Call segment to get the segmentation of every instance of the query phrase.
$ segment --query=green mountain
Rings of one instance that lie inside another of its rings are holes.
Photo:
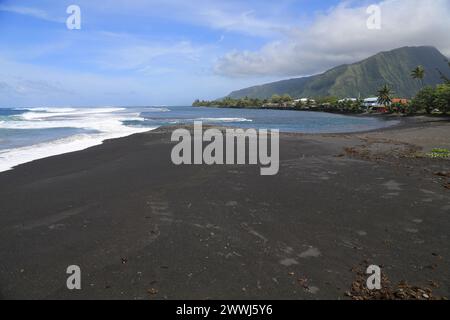
[[[376,95],[378,89],[385,84],[389,84],[394,91],[396,96],[405,98],[412,97],[418,92],[421,86],[419,81],[411,78],[411,70],[420,65],[424,67],[426,72],[424,80],[424,85],[435,85],[442,82],[438,70],[442,71],[445,75],[450,76],[450,69],[445,56],[434,47],[422,46],[420,47],[405,47],[386,52],[381,52],[362,61],[352,64],[338,66],[322,74],[307,77],[285,80],[244,89],[232,92],[228,97],[235,98],[241,98],[245,97],[262,99],[269,98],[274,94],[288,94],[295,98],[306,97],[335,96],[340,98],[361,96],[362,98]]]

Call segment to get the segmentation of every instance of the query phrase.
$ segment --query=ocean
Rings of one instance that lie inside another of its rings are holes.
[[[219,108],[203,108],[183,106],[177,107],[117,107],[83,108],[48,107],[36,108],[0,108],[0,172],[9,170],[17,165],[42,158],[85,149],[100,144],[107,139],[118,138],[168,125],[181,124],[189,124],[195,121],[202,121],[206,124],[215,124],[248,128],[257,128],[278,129],[282,132],[325,133],[355,132],[375,129],[395,125],[398,121],[387,121],[370,117],[355,117],[324,113],[280,110],[239,109]]]

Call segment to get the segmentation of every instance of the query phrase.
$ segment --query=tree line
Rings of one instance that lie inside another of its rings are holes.
[[[275,94],[270,99],[262,99],[245,97],[236,99],[228,97],[221,99],[211,101],[205,100],[196,100],[193,102],[193,106],[198,107],[217,107],[240,108],[272,108],[276,109],[281,108],[297,110],[309,110],[313,109],[318,111],[322,111],[352,113],[360,113],[364,111],[362,107],[363,101],[359,100],[354,101],[350,100],[340,101],[338,97],[321,97],[313,99],[308,99],[301,101],[296,101],[289,94],[279,95]]]
[[[192,106],[199,106],[208,107],[212,106],[216,107],[220,107],[253,108],[257,108],[262,107],[265,105],[272,104],[281,106],[284,103],[292,103],[293,99],[290,95],[286,94],[281,96],[279,95],[274,95],[269,99],[264,99],[252,98],[246,97],[237,99],[228,97],[221,99],[211,101],[205,100],[195,100]]]

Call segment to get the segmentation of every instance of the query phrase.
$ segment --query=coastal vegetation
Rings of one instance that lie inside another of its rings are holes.
[[[196,100],[193,102],[193,106],[198,107],[217,107],[240,108],[254,108],[277,109],[321,111],[344,113],[360,113],[364,112],[364,108],[362,106],[362,100],[340,100],[336,97],[318,97],[314,99],[310,98],[300,99],[294,99],[286,94],[284,95],[274,95],[268,99],[261,99],[244,97],[239,99],[227,98],[212,101],[202,100]]]
[[[301,99],[294,99],[288,95],[279,96],[275,95],[269,99],[261,99],[244,97],[239,99],[227,98],[212,101],[200,100],[194,101],[193,106],[198,107],[213,107],[246,108],[283,109],[291,110],[316,111],[356,114],[368,112],[373,113],[381,112],[385,113],[410,115],[419,114],[446,114],[450,113],[450,83],[444,83],[434,87],[428,86],[424,87],[412,100],[400,99],[394,99],[392,89],[387,85],[382,86],[378,91],[377,100],[379,108],[365,106],[363,100],[359,99],[342,99],[340,100],[336,97],[320,97]]]
[[[247,97],[236,99],[228,97],[222,99],[210,101],[202,100],[198,100],[194,101],[193,106],[214,107],[249,108],[259,108],[272,103],[274,107],[282,107],[282,103],[290,103],[294,100],[288,95],[281,96],[275,95],[271,98],[267,99],[249,98]]]
[[[436,149],[432,149],[432,151],[426,154],[426,156],[432,158],[436,158],[445,159],[450,158],[450,150],[441,148],[434,148]]]

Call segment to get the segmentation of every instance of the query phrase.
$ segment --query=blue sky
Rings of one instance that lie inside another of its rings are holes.
[[[295,0],[262,1],[210,0],[127,0],[93,1],[79,0],[63,1],[59,0],[19,1],[0,0],[0,107],[50,106],[163,105],[188,105],[196,98],[210,99],[224,96],[232,90],[269,81],[318,73],[338,64],[357,61],[377,52],[407,45],[435,45],[445,54],[450,54],[450,41],[448,36],[450,5],[448,0],[387,0],[383,1]],[[366,8],[372,4],[378,4],[382,10],[382,29],[368,30],[366,24],[367,16]],[[66,8],[73,4],[81,8],[81,30],[66,29]]]

